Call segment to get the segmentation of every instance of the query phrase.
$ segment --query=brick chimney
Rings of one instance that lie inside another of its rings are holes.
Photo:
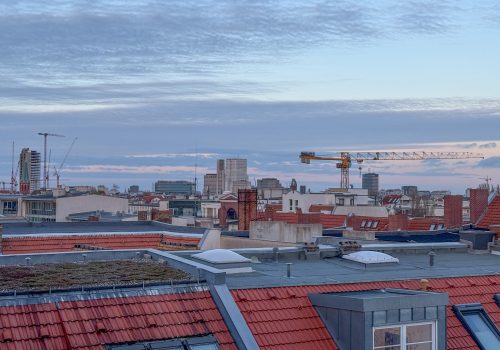
[[[488,197],[489,193],[487,189],[470,189],[470,222],[475,225],[479,219],[486,209],[488,205]]]
[[[463,198],[461,195],[445,195],[444,198],[444,221],[445,227],[449,229],[454,228],[460,228],[463,222],[462,216]]]
[[[388,220],[388,230],[391,231],[396,231],[400,230],[405,231],[408,229],[409,221],[408,215],[406,214],[398,213],[400,214],[389,215]]]

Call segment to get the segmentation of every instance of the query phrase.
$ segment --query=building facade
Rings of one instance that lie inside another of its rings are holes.
[[[236,194],[239,189],[243,189],[250,188],[250,184],[248,180],[247,169],[247,159],[232,158],[234,159],[226,159],[225,162],[224,174],[225,182],[225,191],[229,191]]]
[[[217,183],[218,183],[217,178],[217,174],[205,174],[204,177],[203,194],[209,196],[213,195],[217,195],[218,188]]]
[[[28,194],[39,189],[40,189],[41,163],[41,157],[40,153],[34,150],[30,150],[29,148],[23,148],[20,155],[19,166],[19,174],[20,192],[24,194]]]
[[[164,180],[160,180],[154,183],[154,189],[155,193],[174,194],[178,194],[191,195],[195,194],[196,189],[195,183],[188,181],[176,181]]]
[[[379,187],[379,175],[375,173],[366,173],[362,175],[362,188],[368,190],[368,195],[371,197],[375,197],[378,195]]]

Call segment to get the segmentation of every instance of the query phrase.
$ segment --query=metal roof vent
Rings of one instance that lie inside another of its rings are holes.
[[[367,265],[378,264],[390,264],[399,263],[399,259],[396,258],[384,253],[373,251],[358,251],[342,256],[343,259],[346,259],[354,262],[363,264]]]
[[[230,250],[224,249],[214,249],[205,251],[191,255],[191,257],[201,261],[210,266],[224,271],[229,274],[236,273],[243,273],[254,272],[251,266],[252,260]]]

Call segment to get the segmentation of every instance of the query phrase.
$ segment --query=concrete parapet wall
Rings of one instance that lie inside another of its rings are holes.
[[[322,236],[322,224],[289,224],[284,222],[264,221],[253,221],[250,226],[249,238],[251,239],[272,241],[293,243],[308,242],[312,242],[316,236]]]

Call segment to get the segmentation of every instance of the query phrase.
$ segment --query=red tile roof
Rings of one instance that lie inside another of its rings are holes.
[[[331,205],[314,204],[310,206],[309,211],[310,212],[317,212],[326,211],[333,212],[333,211],[335,208],[335,206]]]
[[[320,222],[323,226],[323,228],[335,228],[339,227],[344,226],[346,217],[345,215],[341,215],[325,214],[321,213],[320,216]]]
[[[129,249],[152,248],[157,248],[162,240],[165,242],[175,242],[176,245],[184,244],[189,245],[198,244],[201,238],[195,237],[172,236],[164,234],[155,233],[151,234],[119,234],[97,235],[79,235],[57,236],[44,236],[36,237],[32,236],[18,237],[3,237],[3,254],[21,254],[36,253],[57,252],[74,251],[76,245],[91,247],[111,249]]]
[[[479,220],[477,224],[477,226],[481,228],[488,229],[490,225],[499,224],[500,224],[500,196],[496,196],[488,205],[488,206],[485,212]]]
[[[0,307],[0,350],[67,350],[71,349],[90,350],[104,350],[103,344],[114,344],[128,342],[136,342],[213,334],[216,338],[222,350],[236,350],[234,342],[219,312],[208,291],[188,293],[86,300],[18,306]]]
[[[322,321],[308,298],[308,293],[344,292],[374,289],[391,288],[419,289],[419,280],[404,281],[374,282],[328,285],[283,287],[236,290],[232,291],[235,300],[261,349],[288,349],[338,349]],[[447,292],[449,296],[449,305],[447,309],[447,321],[448,349],[478,349],[472,338],[455,315],[451,308],[453,304],[474,303],[481,303],[495,323],[500,327],[500,310],[493,300],[493,295],[500,292],[500,276],[491,276],[433,279],[428,280],[431,291]]]
[[[397,203],[400,198],[402,198],[402,195],[398,195],[394,194],[392,195],[388,195],[384,196],[382,200],[381,199],[381,204],[384,205],[388,205]]]
[[[431,225],[435,225],[444,224],[444,219],[442,218],[411,218],[408,222],[408,226],[407,230],[410,231],[429,231],[431,227]]]

